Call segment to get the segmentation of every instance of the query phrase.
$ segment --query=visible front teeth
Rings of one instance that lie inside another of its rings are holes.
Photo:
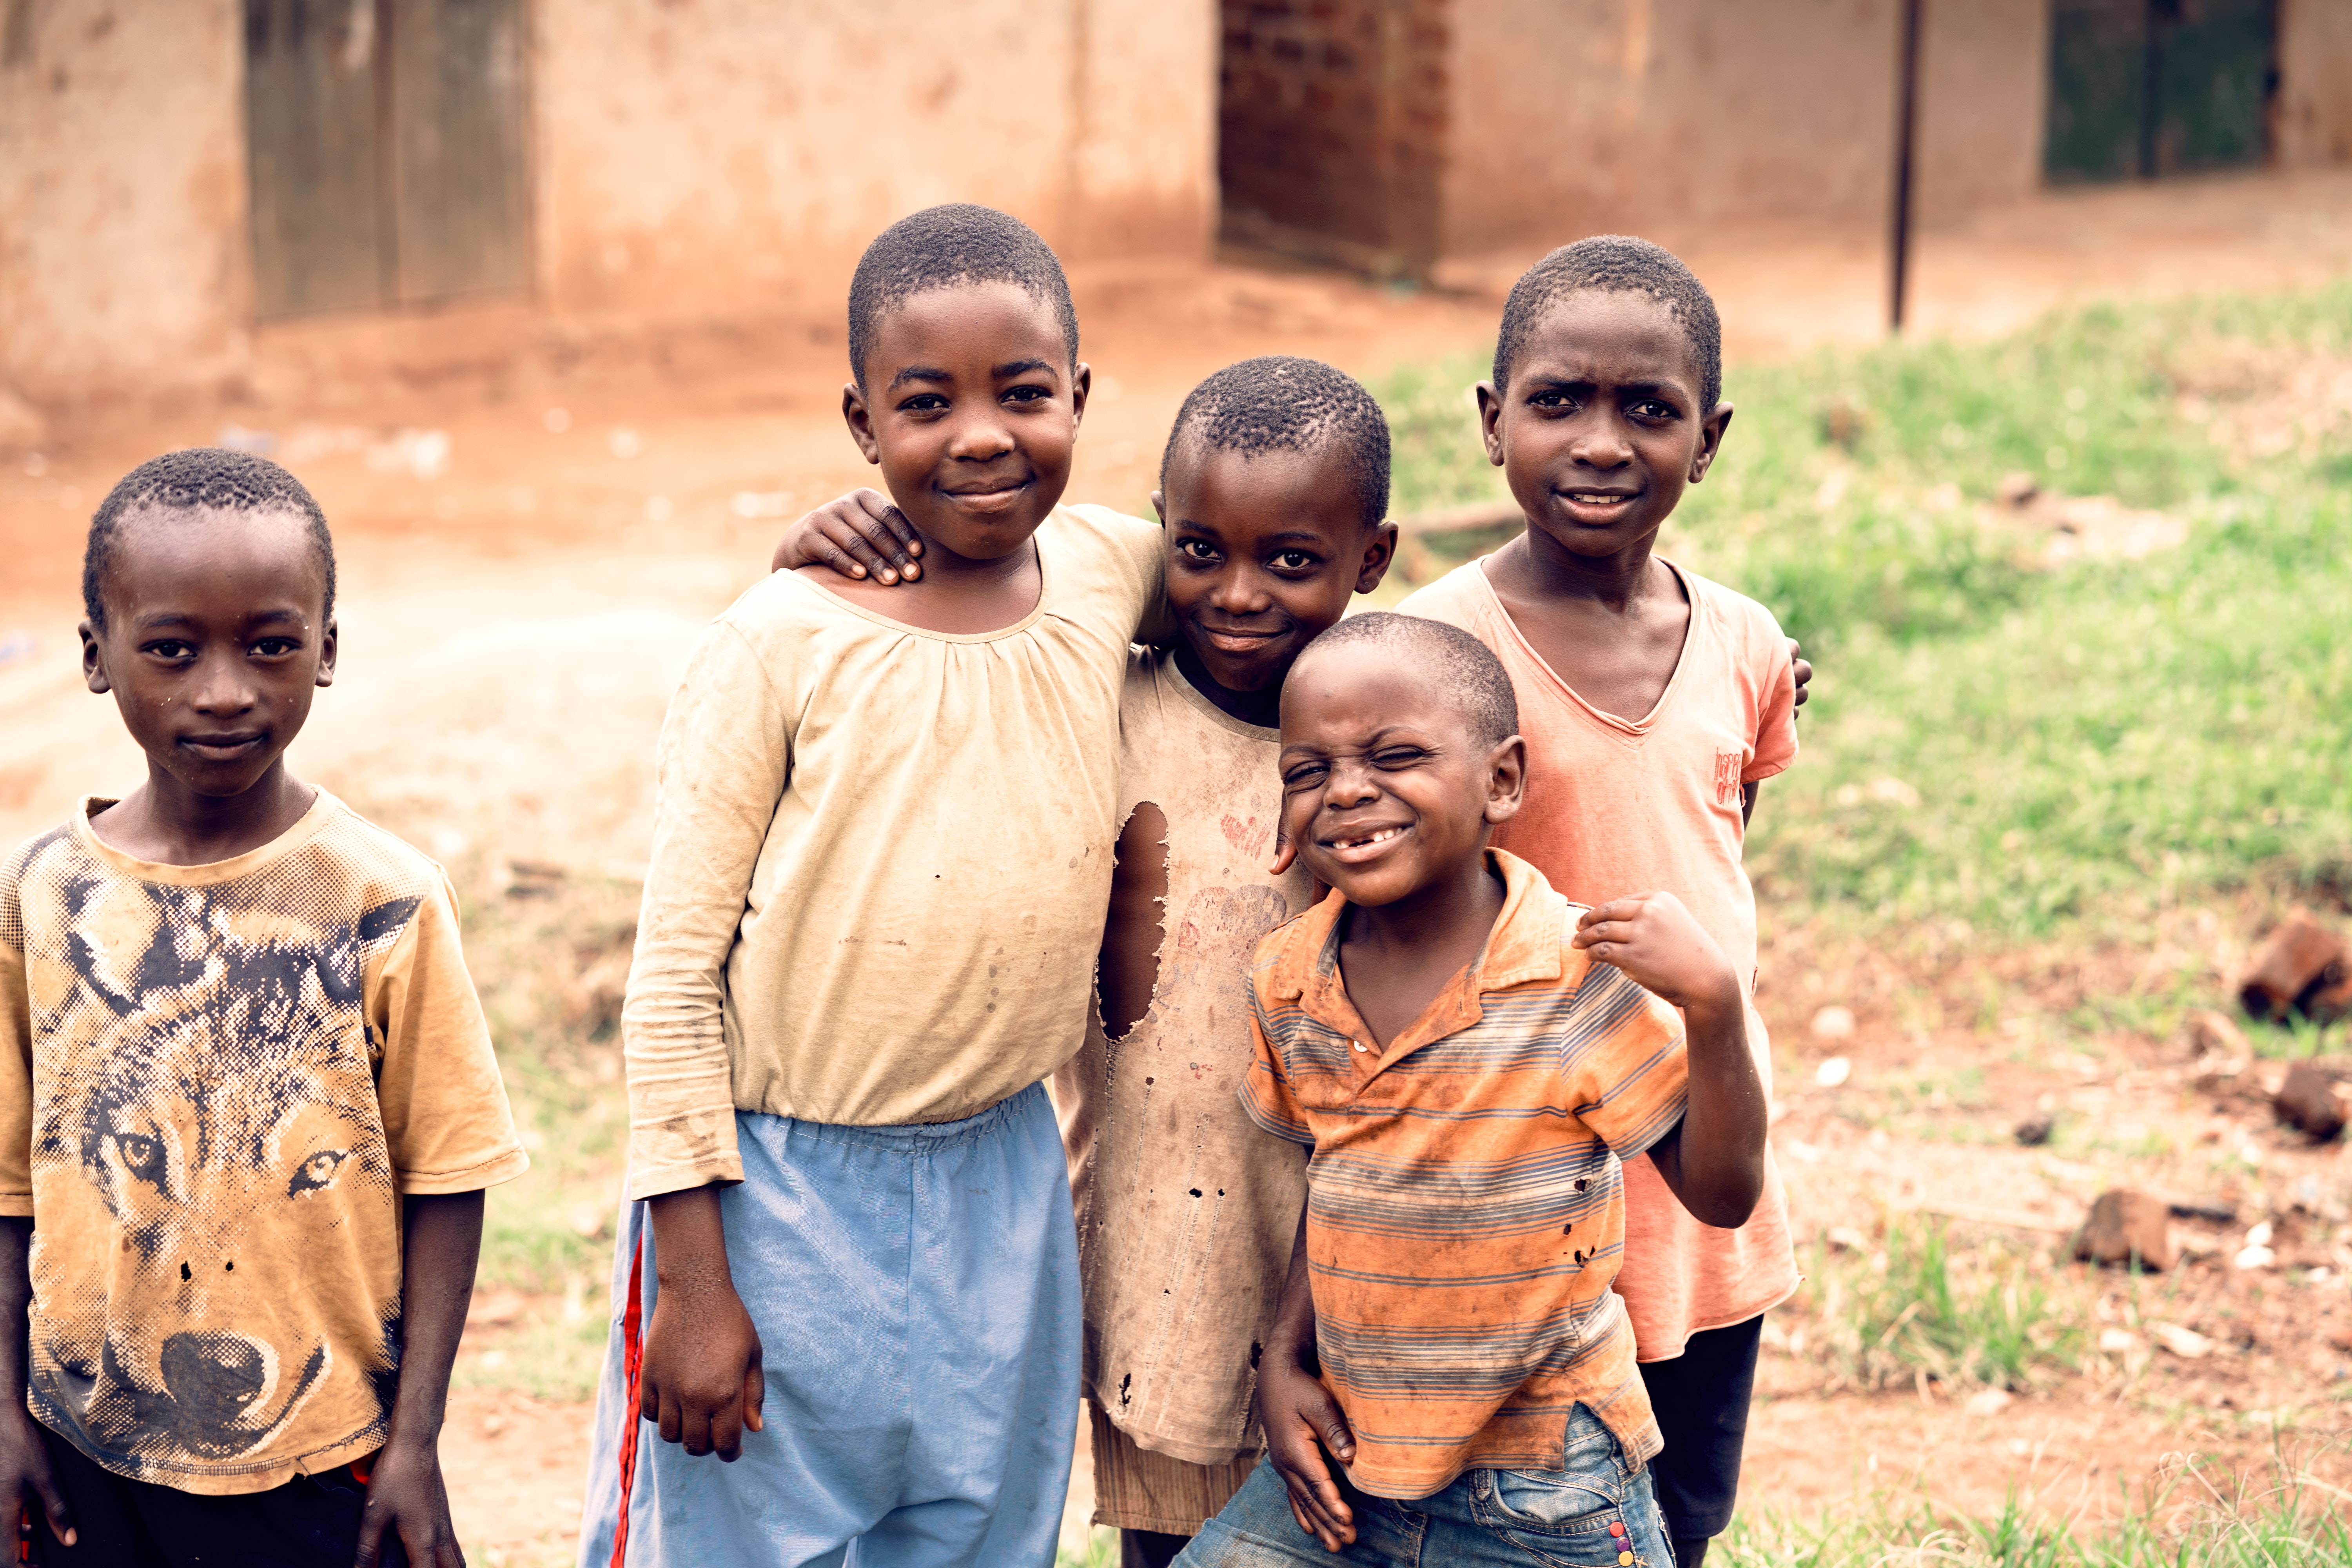
[[[1624,496],[1590,492],[1570,492],[1570,499],[1581,504],[1602,505],[1623,501],[1632,499]]]
[[[1337,847],[1342,848],[1364,847],[1383,842],[1399,835],[1402,829],[1392,827],[1378,830],[1364,837],[1340,841]]]

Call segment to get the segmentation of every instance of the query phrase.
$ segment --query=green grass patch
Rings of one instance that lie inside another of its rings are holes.
[[[2013,1494],[1998,1513],[1979,1519],[1958,1515],[1927,1502],[1880,1495],[1856,1507],[1812,1521],[1751,1509],[1738,1516],[1708,1556],[1727,1568],[2307,1568],[2352,1563],[2352,1533],[2341,1514],[2344,1494],[2280,1463],[2260,1484],[2234,1484],[2192,1458],[2179,1465],[2112,1525],[2090,1529],[2036,1511]]]
[[[1799,765],[1766,786],[1748,858],[1761,895],[1792,920],[1819,916],[1856,930],[1894,921],[2013,941],[2137,921],[2163,905],[2249,885],[2336,897],[2352,882],[2352,411],[2296,392],[2352,368],[2352,283],[2298,293],[2078,310],[1991,343],[1904,342],[1733,372],[1726,394],[1738,407],[1722,458],[1666,528],[1664,552],[1769,605],[1818,666]],[[1398,373],[1375,389],[1397,414],[1399,511],[1500,493],[1463,390],[1481,371],[1475,355]],[[2005,475],[2022,470],[2052,489],[2169,511],[2188,523],[2188,542],[2141,559],[2042,569],[2019,525],[1983,515]]]
[[[1807,1357],[1836,1368],[1843,1383],[1866,1389],[1907,1388],[1928,1377],[1948,1389],[1986,1387],[2025,1391],[2048,1373],[2073,1368],[2084,1337],[2079,1316],[2053,1294],[2049,1273],[2040,1258],[1991,1243],[1955,1256],[1940,1221],[1891,1219],[1876,1251],[1838,1254],[1817,1241],[1801,1300],[1811,1310]]]

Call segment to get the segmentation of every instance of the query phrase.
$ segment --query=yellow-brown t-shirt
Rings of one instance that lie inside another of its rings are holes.
[[[34,1217],[28,1404],[41,1421],[113,1473],[205,1495],[255,1492],[363,1457],[385,1441],[402,1345],[402,1196],[478,1191],[526,1168],[481,1012],[461,956],[454,899],[441,868],[325,794],[278,839],[231,860],[184,868],[140,861],[100,841],[89,818],[112,802],[86,800],[71,821],[23,845],[0,864],[0,1214]]]
[[[1397,1500],[1430,1496],[1469,1468],[1560,1469],[1568,1419],[1580,1403],[1607,1425],[1636,1463],[1662,1447],[1622,1302],[1610,1288],[1623,1250],[1621,1161],[1646,1151],[1682,1120],[1688,1075],[1680,1015],[1624,975],[1570,946],[1576,910],[1528,863],[1490,849],[1506,899],[1485,948],[1385,1049],[1375,1047],[1348,995],[1338,956],[1347,900],[1337,892],[1263,940],[1254,978],[1254,1065],[1240,1094],[1244,1110],[1266,1131],[1312,1146],[1305,1234],[1322,1370],[1358,1440],[1349,1475],[1363,1491]]]

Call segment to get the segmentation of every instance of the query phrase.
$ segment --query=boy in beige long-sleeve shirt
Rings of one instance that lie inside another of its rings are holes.
[[[1040,1081],[1081,1045],[1088,973],[1110,879],[1118,693],[1129,643],[1160,595],[1158,530],[1100,509],[1058,507],[1089,382],[1059,263],[1025,225],[982,207],[920,212],[877,238],[852,283],[845,417],[925,545],[922,581],[898,588],[782,572],[752,587],[702,638],[662,735],[655,842],[624,1021],[633,1119],[629,1197],[615,1278],[622,1313],[608,1356],[581,1556],[583,1563],[840,1563],[852,1543],[889,1563],[1050,1563],[1067,1479],[1079,1384],[1076,1246],[1058,1134]],[[640,1414],[664,1441],[641,1447]]]

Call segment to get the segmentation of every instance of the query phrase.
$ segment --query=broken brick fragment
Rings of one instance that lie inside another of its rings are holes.
[[[2098,1196],[2074,1241],[2074,1256],[2101,1265],[2126,1265],[2136,1259],[2143,1268],[2158,1271],[2171,1269],[2179,1258],[2170,1234],[2169,1206],[2164,1199],[2132,1189],[2112,1189]]]
[[[2324,925],[2309,910],[2294,908],[2265,941],[2241,984],[2240,1000],[2250,1016],[2269,1020],[2283,1019],[2291,1009],[2307,1010],[2322,994],[2334,997],[2352,975],[2352,957],[2342,937]]]
[[[2331,1141],[2344,1129],[2347,1120],[2345,1103],[2334,1075],[2305,1061],[2291,1065],[2273,1100],[2273,1109],[2279,1121],[2307,1134],[2316,1142]]]

